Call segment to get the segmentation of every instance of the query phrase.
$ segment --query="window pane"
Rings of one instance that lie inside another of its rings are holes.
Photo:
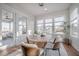
[[[22,25],[22,21],[19,21],[19,25]]]
[[[22,31],[18,31],[17,33],[17,37],[18,36],[22,35]]]
[[[77,28],[78,26],[78,24],[74,23],[76,24],[72,24],[73,29],[74,28]]]
[[[65,21],[64,18],[65,17],[58,17],[54,19],[54,22]]]
[[[64,26],[64,22],[57,22],[56,21],[55,26]]]
[[[19,26],[19,30],[22,30],[23,27],[21,26]]]
[[[55,32],[64,32],[64,28],[62,27],[55,27]]]
[[[43,26],[43,24],[38,24],[37,27]]]
[[[38,34],[42,34],[43,32],[43,27],[38,27],[37,30]]]
[[[78,36],[78,33],[77,32],[73,32],[72,35]]]
[[[13,29],[13,23],[12,21],[10,26],[12,27],[10,28],[12,33]]]
[[[52,26],[52,23],[48,23],[46,24],[44,25],[46,26]]]
[[[43,20],[37,20],[37,24],[42,23],[43,23]]]
[[[72,21],[71,24],[75,23],[78,24],[78,19],[76,19]]]
[[[2,31],[9,31],[9,23],[3,22],[2,23]]]
[[[45,23],[48,23],[52,22],[52,19],[47,19],[46,18]]]
[[[26,26],[26,21],[22,21],[23,24],[21,25]]]
[[[70,17],[71,19],[72,20],[77,17],[78,17],[78,8],[75,8],[72,12],[70,16],[72,17]]]
[[[26,34],[26,19],[25,18],[21,18],[21,19],[18,24],[19,29],[18,27],[17,37],[19,35]]]
[[[26,22],[23,21],[22,24],[23,22],[23,26],[26,26]]]
[[[73,27],[71,31],[71,36],[76,37],[78,37],[78,28],[77,27]]]
[[[57,32],[54,34],[63,35],[65,34],[62,32]]]
[[[46,30],[46,34],[52,34],[52,27],[48,27],[48,26],[44,29]]]
[[[78,28],[77,24],[72,24],[72,33],[75,32],[79,33],[78,32]]]
[[[44,33],[43,32],[43,24],[38,24],[37,26],[37,30],[38,34]]]
[[[78,17],[77,19],[78,15],[78,8],[75,8],[72,12],[70,16],[71,23],[70,21],[70,26],[71,32],[70,30],[71,36],[76,37],[78,37]]]

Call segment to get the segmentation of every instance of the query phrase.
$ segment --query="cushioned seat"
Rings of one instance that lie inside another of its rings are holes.
[[[37,45],[33,44],[29,44],[25,43],[27,44],[23,43],[22,42],[22,47],[23,55],[26,56],[38,56],[42,55],[44,50],[37,47]]]
[[[46,46],[47,42],[36,42],[36,45],[40,48],[44,48]]]

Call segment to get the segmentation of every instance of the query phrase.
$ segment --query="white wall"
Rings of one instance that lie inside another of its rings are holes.
[[[72,45],[75,49],[79,51],[79,36],[78,38],[74,37],[72,37],[70,36],[71,41]],[[72,4],[69,11],[70,11],[70,15],[76,7],[77,9],[78,7],[78,17],[79,15],[79,4]],[[78,30],[79,28],[79,16],[78,18]],[[79,35],[79,30],[78,32],[78,37]]]

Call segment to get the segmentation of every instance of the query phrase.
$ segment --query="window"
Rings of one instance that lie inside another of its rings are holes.
[[[13,30],[13,22],[2,22],[2,32],[12,32]]]
[[[40,34],[44,33],[48,34],[52,34],[52,21],[53,23],[52,19],[43,19],[45,20],[41,19],[43,20],[37,20],[37,26],[36,24],[37,28],[37,32]]]
[[[52,26],[53,20],[51,19],[45,19],[45,30],[46,34],[52,34]]]
[[[18,29],[17,36],[19,36],[23,34],[26,34],[26,21],[20,20],[18,24]]]
[[[62,32],[63,33],[64,32],[64,28],[62,27],[55,27],[55,31],[57,34],[57,32],[61,33]]]
[[[13,22],[2,21],[2,34],[3,38],[1,39],[6,39],[4,38],[8,39],[6,38],[12,38],[13,40]]]
[[[52,21],[52,19],[45,19],[45,23],[51,23]]]
[[[64,23],[65,21],[64,16],[61,16],[54,19],[54,31],[56,35],[63,35],[64,33]]]
[[[55,22],[55,24],[53,25],[58,26],[64,26],[64,22]]]
[[[43,20],[39,20],[38,19],[37,24],[39,24],[43,23]]]
[[[45,29],[46,30],[46,34],[52,34],[52,27],[47,26]]]
[[[76,8],[71,12],[70,17],[70,19],[71,21],[78,17],[78,8]]]
[[[70,35],[74,37],[78,37],[78,8],[75,8],[72,12],[70,16],[71,17],[70,22],[71,20],[70,25],[71,32],[70,30],[71,35],[70,33]]]
[[[9,31],[10,31],[9,27],[9,23],[7,22],[2,22],[2,32]]]
[[[63,16],[58,17],[54,18],[54,20],[50,18],[48,19],[46,19],[42,20],[44,19],[38,20],[37,21],[36,27],[37,25],[36,29],[37,27],[37,32],[41,34],[41,33],[45,33],[47,35],[51,37],[53,36],[53,32],[54,33],[57,35],[63,35],[64,37],[63,33],[64,35],[64,28],[65,24],[64,26],[65,21],[65,17]]]
[[[60,16],[60,17],[55,18],[54,22],[64,22],[65,20],[64,21],[64,16]]]
[[[44,24],[44,20],[37,20],[37,26],[36,24],[37,28],[37,32],[38,34],[42,34],[43,32]]]

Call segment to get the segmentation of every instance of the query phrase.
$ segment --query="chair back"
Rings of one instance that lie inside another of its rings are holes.
[[[23,56],[38,56],[39,54],[39,49],[36,47],[35,47],[31,46],[33,47],[29,46],[22,45],[21,48],[22,46]]]
[[[26,37],[27,43],[29,43],[29,39],[30,38]]]

